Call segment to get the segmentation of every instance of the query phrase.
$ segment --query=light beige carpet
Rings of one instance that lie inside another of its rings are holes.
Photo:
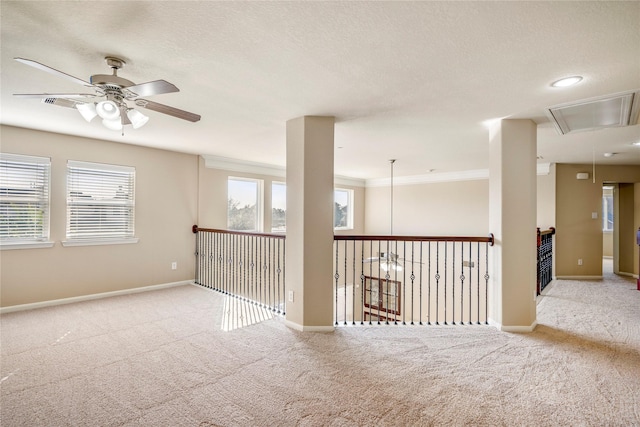
[[[286,327],[282,320],[243,308],[243,321],[229,322],[229,302],[220,294],[190,285],[159,291],[1,315],[1,426],[431,426],[463,425],[486,426],[640,426],[640,295],[633,280],[609,276],[605,282],[556,281],[547,289],[538,306],[538,329],[528,334],[502,333],[489,326],[373,326],[339,328],[333,333],[300,333]]]

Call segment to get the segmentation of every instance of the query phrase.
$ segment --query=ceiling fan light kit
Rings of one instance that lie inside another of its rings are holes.
[[[75,108],[87,122],[91,122],[96,116],[100,117],[104,126],[111,130],[122,130],[125,125],[132,125],[133,129],[138,129],[143,126],[149,121],[149,117],[139,111],[129,107],[126,101],[134,102],[136,106],[161,113],[192,122],[196,122],[202,119],[200,115],[140,98],[142,96],[149,96],[180,91],[176,86],[164,80],[159,80],[138,84],[118,76],[117,71],[125,65],[125,61],[117,57],[107,56],[105,60],[107,64],[113,71],[112,75],[100,74],[92,75],[89,82],[80,79],[35,61],[22,58],[13,58],[17,61],[93,89],[96,94],[15,94],[14,96],[25,98],[42,98],[49,104]],[[96,103],[92,98],[105,98]]]

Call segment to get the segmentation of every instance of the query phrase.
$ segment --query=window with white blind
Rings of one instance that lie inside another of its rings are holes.
[[[48,158],[4,153],[0,153],[0,246],[4,249],[11,249],[25,247],[51,247],[54,243],[48,242],[49,236],[50,159]]]
[[[135,168],[127,166],[112,165],[74,161],[68,161],[67,168],[67,220],[66,233],[67,241],[62,243],[66,246],[80,244],[137,243],[134,236],[135,178]]]

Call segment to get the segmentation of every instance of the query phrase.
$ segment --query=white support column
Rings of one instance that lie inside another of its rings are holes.
[[[504,331],[532,331],[536,325],[536,202],[537,176],[536,171],[537,131],[535,122],[527,119],[520,120],[503,120],[492,128],[490,134],[490,230],[495,236],[495,245],[489,252],[493,259],[492,263],[489,316],[489,322]]]
[[[286,325],[296,329],[306,331],[332,331],[333,303],[333,257],[334,149],[334,117],[305,116],[287,121],[287,200],[286,213],[287,217],[286,232],[286,288],[287,292],[286,315]],[[291,302],[291,292],[293,292],[293,302]]]

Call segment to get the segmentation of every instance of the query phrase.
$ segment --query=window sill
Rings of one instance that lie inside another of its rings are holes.
[[[139,242],[139,238],[121,238],[119,239],[93,239],[75,240],[71,240],[61,241],[63,247],[84,246],[112,245],[127,244],[135,244]]]
[[[0,250],[6,250],[27,249],[31,249],[50,248],[54,246],[56,242],[50,241],[43,241],[41,242],[14,242],[0,243]]]

